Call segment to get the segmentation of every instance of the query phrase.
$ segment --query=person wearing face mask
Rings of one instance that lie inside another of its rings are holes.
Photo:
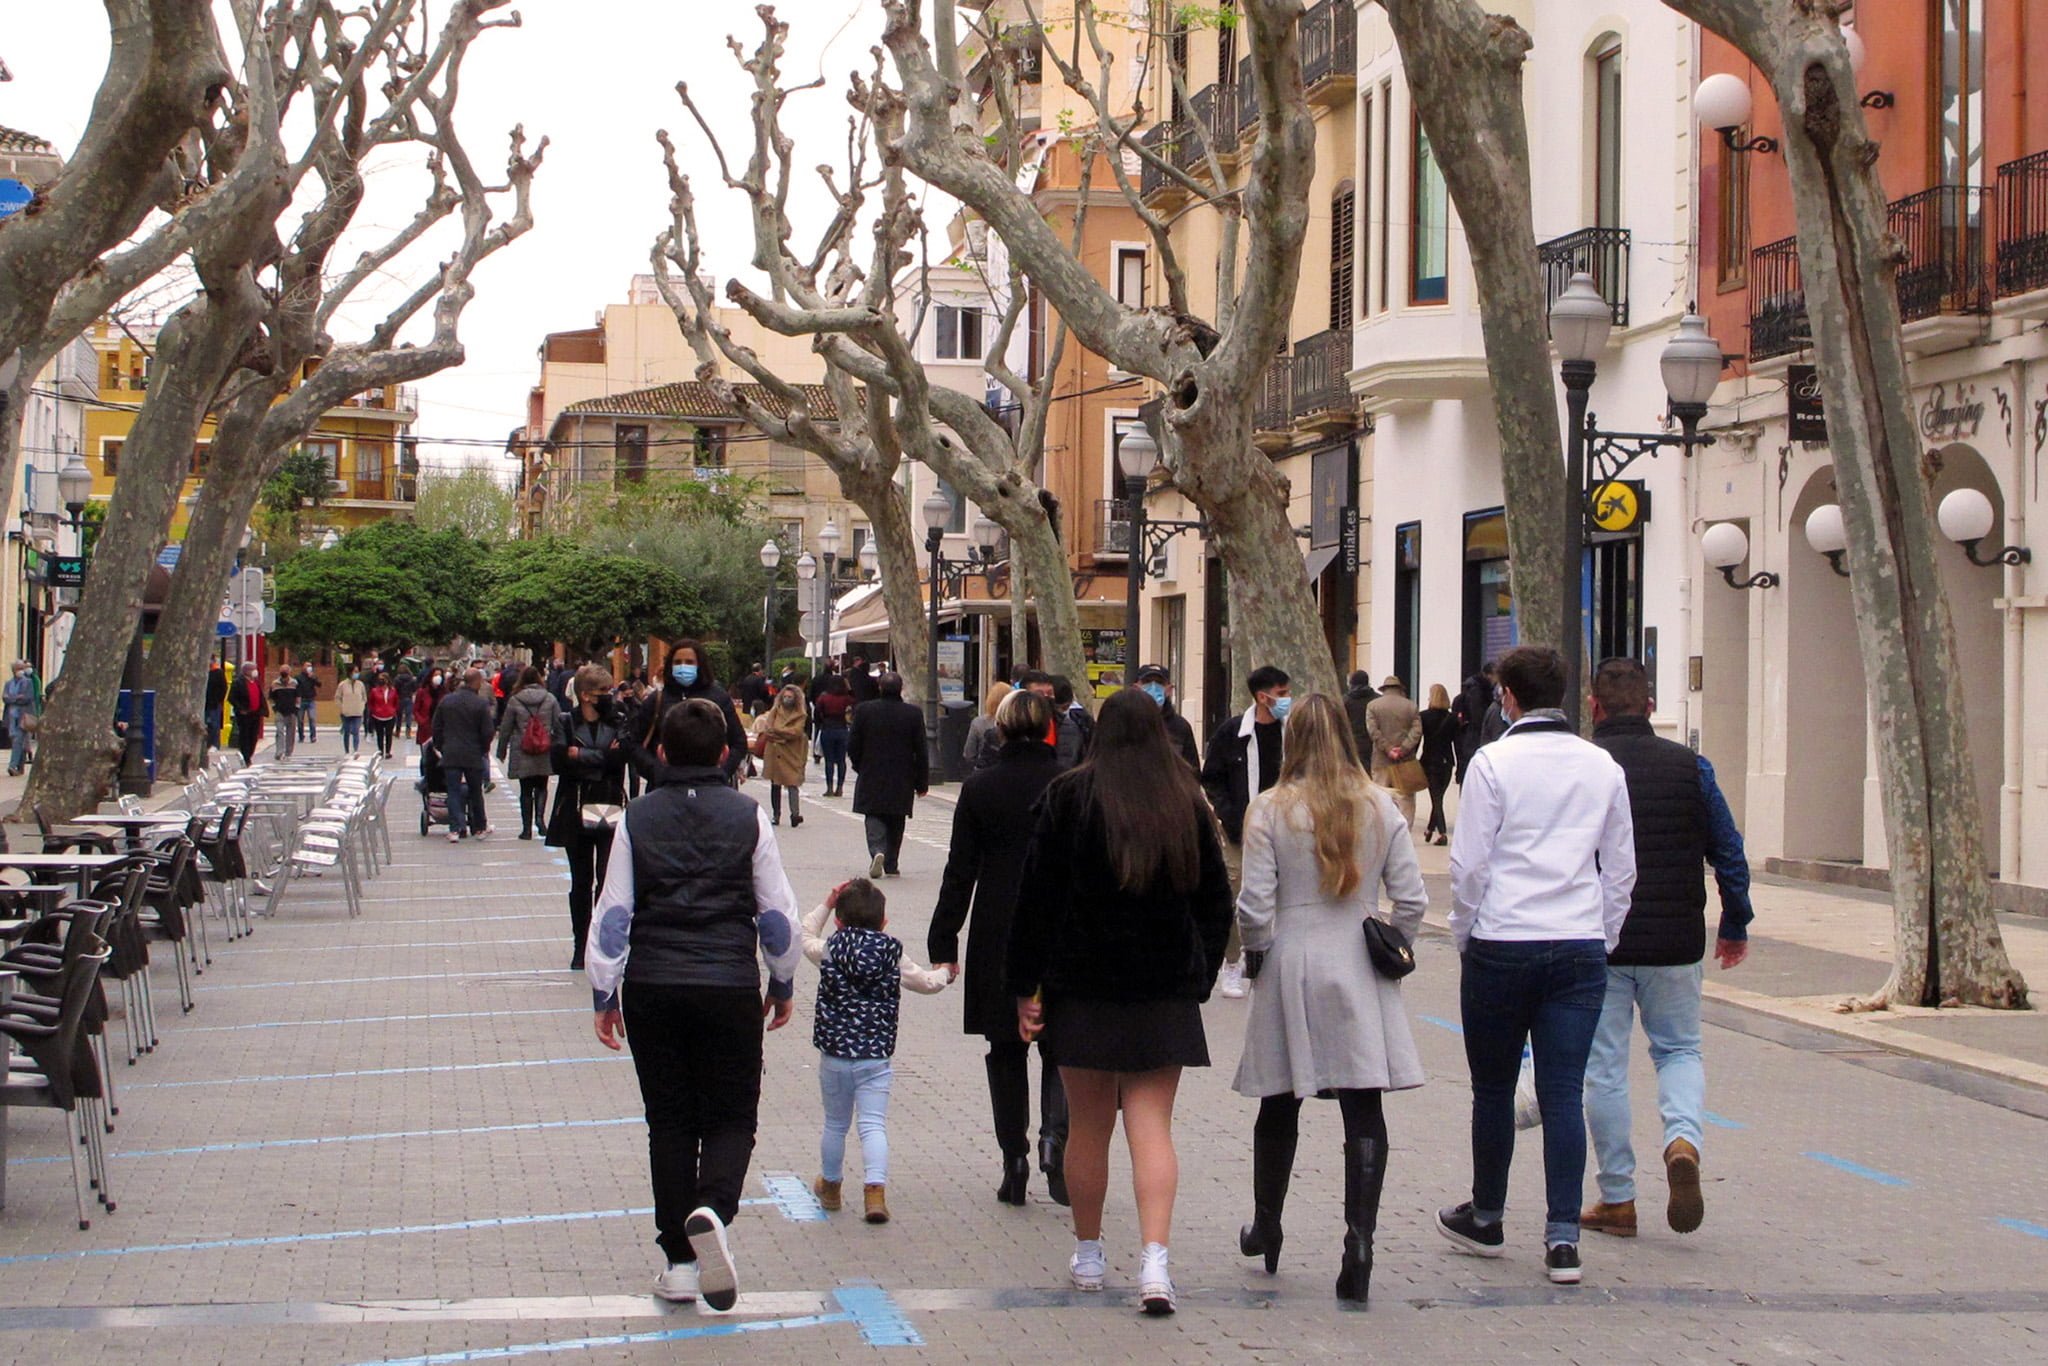
[[[1158,663],[1141,666],[1136,678],[1137,687],[1161,708],[1169,739],[1191,768],[1199,773],[1201,767],[1192,725],[1178,713],[1173,702],[1171,677],[1167,669]]]
[[[31,740],[41,707],[41,687],[28,660],[16,660],[12,674],[4,689],[4,709],[10,745],[9,776],[20,776],[28,760]],[[218,718],[218,703],[212,713]],[[217,734],[219,726],[216,718],[214,729]]]
[[[1280,771],[1283,724],[1291,704],[1289,675],[1273,665],[1253,669],[1246,682],[1253,706],[1224,722],[1209,739],[1200,781],[1224,831],[1223,851],[1234,894],[1241,882],[1243,825],[1252,798],[1274,786]],[[1233,922],[1218,991],[1225,998],[1240,999],[1245,996],[1241,936]]]
[[[615,831],[606,811],[622,809],[626,799],[624,778],[626,761],[611,673],[599,665],[585,665],[574,674],[569,687],[577,705],[555,714],[551,760],[552,771],[559,776],[553,806],[544,831],[544,844],[565,851],[570,873],[569,907],[572,930],[571,970],[582,970],[594,896],[606,869]]]
[[[720,767],[733,782],[748,758],[747,732],[728,694],[712,679],[701,643],[685,637],[670,647],[661,689],[641,704],[623,742],[630,766],[644,779],[651,779],[660,766],[655,754],[662,718],[671,707],[687,699],[704,699],[717,705],[726,718],[728,746]]]
[[[430,741],[433,728],[433,714],[447,688],[446,675],[437,668],[422,680],[415,691],[412,708],[415,738],[423,751]]]
[[[335,696],[339,718],[341,747],[344,755],[360,750],[364,716],[367,708],[368,690],[358,669],[350,668],[336,687]]]

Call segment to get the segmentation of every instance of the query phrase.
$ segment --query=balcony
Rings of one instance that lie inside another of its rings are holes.
[[[1096,535],[1094,550],[1095,558],[1127,558],[1130,552],[1131,540],[1131,525],[1127,499],[1102,499],[1096,501]]]
[[[1886,228],[1903,243],[1904,258],[1897,275],[1898,302],[1908,351],[1937,351],[1965,344],[1978,335],[1989,301],[1987,272],[1988,218],[1995,192],[1983,187],[1941,185],[1889,204]]]
[[[1349,425],[1356,418],[1357,403],[1346,381],[1352,358],[1352,334],[1349,328],[1327,330],[1296,342],[1290,365],[1290,415],[1295,424],[1309,428]]]
[[[1310,105],[1334,105],[1355,88],[1357,65],[1356,9],[1346,0],[1321,0],[1302,14],[1298,28],[1303,81]]]
[[[1226,170],[1236,162],[1239,150],[1237,107],[1237,86],[1210,85],[1190,97],[1187,116],[1182,122],[1185,132],[1175,148],[1174,165],[1192,174],[1202,176],[1206,167],[1206,151],[1212,148]]]
[[[1796,238],[1790,237],[1753,249],[1748,281],[1750,302],[1749,359],[1756,362],[1786,355],[1811,345]]]
[[[1236,124],[1240,135],[1257,124],[1260,113],[1260,105],[1251,69],[1251,59],[1247,56],[1239,61],[1236,76]]]
[[[1139,137],[1140,145],[1177,167],[1185,167],[1183,143],[1192,148],[1195,142],[1186,133],[1184,120],[1175,119],[1156,124]],[[1142,168],[1140,182],[1140,197],[1148,206],[1163,206],[1178,202],[1188,197],[1187,187],[1148,160]]]
[[[411,386],[398,386],[391,389],[381,387],[368,390],[345,399],[333,411],[339,412],[362,411],[418,413],[418,390]]]
[[[1258,402],[1254,410],[1254,441],[1263,449],[1275,449],[1286,446],[1291,438],[1293,406],[1292,376],[1293,358],[1284,353],[1273,356],[1262,379]]]
[[[1627,328],[1630,316],[1628,290],[1631,242],[1629,229],[1596,227],[1583,229],[1541,244],[1537,249],[1546,284],[1546,308],[1558,298],[1574,274],[1583,272],[1591,276],[1603,297],[1610,302],[1615,328]]]
[[[350,504],[377,503],[413,503],[416,499],[416,476],[413,472],[387,469],[382,471],[360,470],[349,477],[330,481],[331,497],[334,502]]]
[[[2002,311],[2023,318],[2048,317],[2048,151],[2003,164],[1998,173],[1999,232],[1996,247],[1995,292]]]

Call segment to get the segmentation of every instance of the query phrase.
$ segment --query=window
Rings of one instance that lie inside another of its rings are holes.
[[[1378,305],[1381,310],[1387,309],[1391,297],[1389,279],[1392,167],[1391,154],[1392,100],[1391,81],[1384,81],[1379,89],[1380,133],[1379,156],[1381,193],[1378,232],[1378,260],[1376,280]]]
[[[615,429],[614,458],[616,479],[620,482],[644,482],[647,472],[648,428],[643,424],[620,424]]]
[[[359,485],[378,489],[380,493],[385,480],[387,450],[382,442],[356,442],[356,480]],[[381,494],[368,494],[373,497]]]
[[[1411,204],[1410,303],[1441,303],[1447,301],[1448,229],[1448,195],[1439,164],[1418,116],[1412,116]]]
[[[1621,227],[1621,173],[1623,128],[1622,81],[1622,49],[1619,42],[1611,42],[1595,55],[1593,63],[1594,111],[1594,226],[1608,228]]]
[[[1236,29],[1239,19],[1235,12],[1235,0],[1221,0],[1216,18],[1218,30],[1216,85],[1233,87],[1237,81]]]
[[[1372,221],[1372,194],[1374,163],[1373,135],[1376,103],[1373,91],[1364,95],[1360,129],[1360,151],[1358,192],[1363,196],[1368,222],[1363,249],[1365,254],[1364,269],[1361,278],[1360,313],[1369,317],[1373,308],[1373,270],[1376,257],[1374,231]]]
[[[125,441],[117,439],[107,439],[102,441],[101,450],[103,473],[110,480],[118,475],[119,463]]]
[[[727,446],[726,435],[722,428],[697,428],[693,433],[692,448],[692,463],[698,468],[722,468],[726,465]]]
[[[959,491],[943,478],[935,475],[937,492],[948,500],[951,506],[951,511],[943,529],[946,534],[960,534],[966,530],[966,501]]]
[[[1147,253],[1142,247],[1120,247],[1115,248],[1115,267],[1114,282],[1115,296],[1119,302],[1134,308],[1144,307],[1146,299]]]
[[[1166,668],[1176,687],[1184,687],[1187,679],[1186,632],[1187,599],[1184,594],[1158,598],[1155,602],[1152,656]],[[1134,661],[1141,665],[1152,661]]]
[[[936,359],[977,361],[983,359],[983,312],[980,308],[941,304],[936,308]]]
[[[1352,302],[1355,279],[1354,258],[1356,233],[1355,190],[1349,181],[1342,183],[1332,202],[1331,225],[1329,304],[1329,328],[1338,331],[1349,326],[1353,316]]]
[[[1518,642],[1518,624],[1512,590],[1504,512],[1496,510],[1466,514],[1464,532],[1464,579],[1462,677],[1477,672],[1484,663],[1495,661]]]
[[[1940,185],[1981,185],[1984,181],[1983,152],[1983,69],[1985,54],[1981,0],[1938,0],[1931,15],[1935,31],[1929,46],[1939,53],[1935,97],[1930,103],[1930,145],[1934,151],[1933,182]]]
[[[188,469],[189,476],[202,479],[206,472],[210,451],[210,442],[196,442]]]
[[[1165,77],[1170,118],[1176,120],[1182,117],[1183,111],[1181,88],[1186,84],[1188,68],[1188,22],[1186,17],[1176,10],[1172,28],[1167,36],[1167,72]]]
[[[1718,144],[1716,276],[1719,289],[1727,290],[1746,286],[1749,257],[1749,168],[1752,156],[1729,149],[1724,140]]]
[[[319,457],[325,466],[329,481],[338,480],[340,476],[340,466],[341,446],[339,440],[329,439],[311,439],[301,443],[301,449]]]
[[[1411,694],[1421,692],[1419,662],[1419,634],[1422,612],[1421,523],[1409,522],[1395,528],[1394,632],[1392,672],[1403,680]]]
[[[800,474],[804,466],[804,451],[800,448],[782,443],[770,443],[770,465],[773,470]]]
[[[805,523],[800,519],[780,521],[777,526],[776,541],[786,559],[790,561],[793,567],[795,558],[800,557],[803,552],[805,540],[804,535]]]

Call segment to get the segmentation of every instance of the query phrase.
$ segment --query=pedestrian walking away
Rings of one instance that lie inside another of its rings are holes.
[[[996,722],[997,708],[1013,690],[1008,683],[998,680],[985,691],[980,712],[970,722],[963,748],[963,752],[970,772],[987,768],[995,763],[1004,743]]]
[[[727,1231],[736,1216],[756,1139],[766,1030],[780,1029],[791,1019],[795,966],[801,955],[796,904],[764,808],[731,787],[722,760],[728,747],[725,711],[706,698],[685,699],[664,713],[647,792],[624,810],[585,951],[599,1042],[617,1051],[628,1038],[645,1108],[657,1243],[667,1261],[654,1292],[669,1302],[702,1301],[721,1313],[737,1303],[739,1284]],[[763,994],[757,950],[770,978]]]
[[[1636,1188],[1628,1071],[1633,1020],[1639,1015],[1655,1069],[1668,1195],[1666,1222],[1674,1232],[1693,1233],[1705,1219],[1701,1175],[1705,1089],[1700,1017],[1707,906],[1703,867],[1712,864],[1722,905],[1712,953],[1724,971],[1744,962],[1752,911],[1744,843],[1709,762],[1682,744],[1656,735],[1650,722],[1649,674],[1636,660],[1620,658],[1602,662],[1593,681],[1594,742],[1619,765],[1626,781],[1631,815],[1636,875],[1618,943],[1608,954],[1605,996],[1587,1065],[1584,1109],[1597,1163],[1598,1202],[1582,1214],[1583,1227],[1627,1238],[1637,1233]]]
[[[748,741],[761,761],[763,778],[770,786],[771,824],[780,825],[783,799],[786,792],[792,829],[803,824],[800,793],[808,762],[808,712],[802,687],[786,686],[777,690],[772,704],[754,722]]]
[[[413,735],[415,724],[415,697],[420,685],[420,680],[415,672],[402,664],[392,679],[397,694],[399,726],[403,734],[409,737]]]
[[[268,699],[258,670],[252,666],[237,673],[229,692],[234,728],[234,743],[246,765],[253,761],[254,751],[260,743],[264,720],[268,714]]]
[[[828,1214],[841,1210],[846,1137],[857,1112],[863,1170],[863,1211],[866,1224],[889,1223],[887,1112],[894,1079],[891,1061],[896,1045],[902,989],[935,995],[955,979],[957,968],[924,968],[904,958],[902,942],[886,933],[886,898],[868,879],[855,878],[836,886],[802,923],[804,955],[821,969],[812,1040],[820,1055],[819,1076],[824,1118],[820,1141],[820,1171],[811,1188]],[[826,919],[833,919],[837,928],[827,937]],[[802,690],[787,686],[777,695],[797,694]]]
[[[0,692],[0,705],[4,705],[4,712],[10,747],[8,770],[9,775],[20,775],[30,761],[33,738],[40,723],[42,699],[40,683],[30,662],[20,658],[13,663],[11,676]],[[216,733],[218,729],[218,704],[214,708]]]
[[[489,828],[484,800],[493,735],[492,706],[485,693],[489,685],[483,669],[471,667],[457,685],[444,695],[432,715],[432,742],[440,754],[446,777],[450,827],[449,842],[488,836]]]
[[[299,730],[299,711],[303,695],[298,683],[288,669],[280,670],[277,682],[270,691],[270,706],[276,717],[274,757],[281,760],[293,754]]]
[[[1045,1038],[1045,1049],[1060,1067],[1070,1112],[1065,1164],[1076,1242],[1069,1264],[1073,1285],[1082,1291],[1101,1290],[1106,1273],[1102,1223],[1110,1141],[1120,1113],[1130,1151],[1142,1246],[1137,1277],[1140,1302],[1147,1315],[1171,1314],[1177,1305],[1169,1264],[1171,1224],[1178,1174],[1171,1119],[1182,1069],[1210,1062],[1200,1011],[1222,962],[1232,916],[1230,882],[1214,826],[1194,777],[1174,754],[1157,704],[1133,687],[1108,698],[1097,720],[1090,758],[1046,787],[1023,868],[1007,954],[1006,975],[1022,1039]]]
[[[351,667],[343,678],[337,683],[335,695],[339,723],[341,747],[344,755],[360,751],[363,726],[368,702],[368,689],[363,680],[359,669]]]
[[[1056,722],[1056,754],[1063,769],[1074,767],[1086,757],[1092,740],[1093,722],[1086,709],[1076,698],[1073,683],[1063,675],[1052,675],[1053,703]]]
[[[986,1040],[985,1066],[995,1136],[1003,1165],[997,1201],[1014,1206],[1025,1205],[1031,1164],[1028,1134],[1030,1113],[1029,1043],[1018,1036],[1015,1001],[1005,988],[1004,968],[1021,875],[1034,824],[1033,807],[1060,770],[1047,737],[1052,718],[1049,702],[1031,691],[1011,691],[999,706],[996,731],[1002,741],[995,764],[968,777],[957,798],[946,865],[928,933],[927,953],[934,967],[965,967],[963,1032]],[[1070,1203],[1063,1159],[1069,1131],[1067,1104],[1058,1069],[1040,1041],[1039,1163],[1050,1197],[1061,1206]],[[959,946],[962,928],[970,929],[964,960]]]
[[[1458,762],[1458,728],[1447,689],[1441,684],[1433,684],[1428,695],[1428,706],[1420,712],[1421,736],[1420,760],[1427,782],[1431,805],[1429,820],[1424,833],[1425,842],[1448,845],[1448,827],[1444,812],[1444,799]]]
[[[852,811],[863,816],[871,879],[898,875],[905,824],[914,811],[916,799],[928,794],[928,750],[923,717],[918,708],[902,699],[903,677],[892,670],[878,678],[876,699],[852,710],[847,753],[857,776]]]
[[[1239,1250],[1275,1273],[1283,1243],[1282,1217],[1296,1154],[1301,1103],[1307,1098],[1336,1098],[1344,1126],[1344,1239],[1335,1287],[1337,1299],[1362,1304],[1368,1301],[1376,1228],[1390,1149],[1382,1095],[1422,1085],[1424,1078],[1398,982],[1376,969],[1364,931],[1371,920],[1411,946],[1428,902],[1407,821],[1389,794],[1370,781],[1360,765],[1345,707],[1327,696],[1310,695],[1290,711],[1280,781],[1252,801],[1245,824],[1243,884],[1236,902],[1252,993],[1244,1050],[1233,1087],[1261,1103],[1253,1131],[1253,1219],[1240,1230]],[[1377,896],[1383,886],[1393,909],[1382,919]]]
[[[1289,675],[1270,665],[1254,669],[1245,681],[1253,703],[1246,711],[1225,721],[1207,741],[1200,782],[1222,828],[1224,854],[1234,896],[1241,879],[1243,821],[1252,798],[1277,782],[1282,758],[1283,724],[1291,704]],[[1242,948],[1238,926],[1232,918],[1219,994],[1233,1000],[1246,995],[1241,960]]]
[[[366,702],[366,716],[378,753],[385,758],[391,758],[394,739],[394,733],[400,709],[399,693],[386,674],[380,671],[368,691]]]
[[[203,722],[205,729],[202,746],[202,758],[221,742],[223,728],[227,718],[228,677],[225,665],[217,660],[209,667],[203,693]]]
[[[835,672],[828,672],[819,683],[813,706],[815,737],[822,760],[825,797],[842,796],[848,770],[849,718],[853,709],[853,696],[845,680]]]
[[[1363,764],[1369,765],[1373,750],[1368,721],[1368,709],[1371,703],[1379,697],[1379,691],[1371,686],[1369,674],[1361,669],[1350,674],[1343,703],[1355,750]]]
[[[1149,664],[1139,668],[1136,685],[1160,707],[1170,742],[1192,770],[1199,773],[1201,767],[1192,725],[1175,708],[1171,674],[1163,665]]]
[[[1458,727],[1456,780],[1462,789],[1471,757],[1478,751],[1485,739],[1483,734],[1489,710],[1495,702],[1495,665],[1489,661],[1478,671],[1465,679],[1452,707],[1453,715]]]
[[[627,799],[624,778],[627,764],[618,721],[619,709],[612,695],[613,677],[601,666],[587,665],[577,671],[571,686],[578,703],[572,710],[558,715],[550,765],[559,778],[545,834],[545,844],[564,850],[570,875],[568,902],[572,934],[571,970],[582,970],[595,890],[605,876],[617,821]]]
[[[296,679],[299,701],[297,714],[299,738],[310,741],[317,740],[317,728],[315,710],[319,692],[319,682],[312,661],[304,662]]]
[[[1418,756],[1424,735],[1419,713],[1402,680],[1390,674],[1381,684],[1380,695],[1366,707],[1367,729],[1372,748],[1369,765],[1375,782],[1391,792],[1405,819],[1412,825],[1415,817],[1415,793],[1427,784]]]
[[[532,840],[535,829],[546,827],[548,780],[553,771],[553,750],[562,712],[555,699],[543,686],[539,668],[527,665],[519,675],[497,726],[497,755],[508,779],[519,783],[521,827],[518,839]]]
[[[865,658],[859,654],[849,656],[844,675],[856,708],[861,704],[875,700],[879,695],[878,681]]]
[[[1500,741],[1484,747],[1470,764],[1450,853],[1453,905],[1448,919],[1461,956],[1461,1023],[1472,1088],[1473,1191],[1470,1201],[1439,1210],[1436,1227],[1463,1251],[1492,1258],[1505,1250],[1503,1222],[1515,1138],[1514,1093],[1525,1045],[1532,1048],[1546,1178],[1545,1265],[1552,1283],[1577,1284],[1580,1278],[1579,1219],[1587,1140],[1583,1108],[1584,1069],[1606,990],[1606,955],[1617,945],[1636,873],[1628,792],[1620,767],[1605,752],[1577,736],[1563,711],[1564,661],[1554,648],[1522,646],[1509,651],[1499,662],[1500,706],[1511,724]]]

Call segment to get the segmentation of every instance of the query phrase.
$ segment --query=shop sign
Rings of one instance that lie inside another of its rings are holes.
[[[82,588],[85,575],[85,557],[78,555],[66,556],[51,556],[46,559],[48,582],[53,588]]]
[[[1929,441],[1954,441],[1976,437],[1984,414],[1984,403],[1977,395],[1975,385],[1957,384],[1952,394],[1947,385],[1936,384],[1919,410],[1918,418],[1922,436]]]
[[[1788,435],[1790,440],[1800,442],[1827,442],[1828,436],[1823,398],[1816,366],[1794,364],[1787,368],[1788,404]]]
[[[1340,542],[1340,555],[1343,572],[1354,577],[1359,573],[1361,561],[1360,550],[1360,521],[1358,509],[1354,506],[1344,508],[1342,512]]]
[[[1588,514],[1592,526],[1601,533],[1623,534],[1636,530],[1649,520],[1650,497],[1642,481],[1609,480],[1594,489],[1588,503]]]

